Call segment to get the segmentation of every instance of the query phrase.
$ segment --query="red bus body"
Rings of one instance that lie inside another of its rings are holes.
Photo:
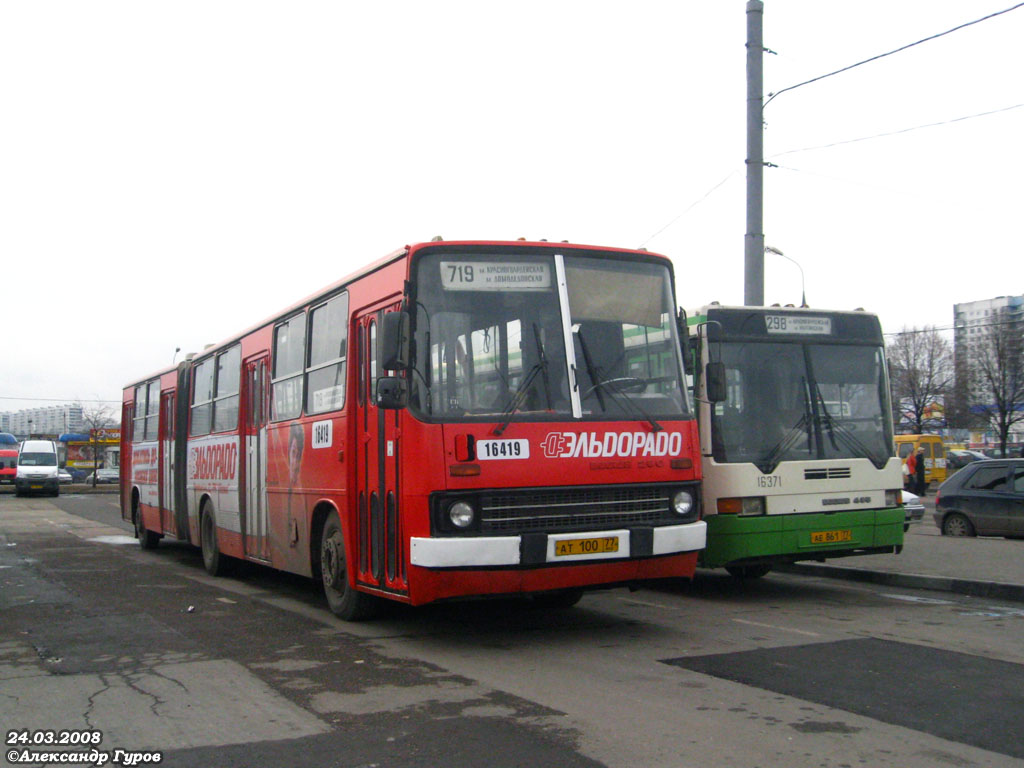
[[[16,475],[18,452],[16,448],[12,449],[0,448],[0,483],[9,483],[13,485]]]
[[[699,500],[700,461],[696,423],[690,411],[678,418],[645,418],[630,408],[617,418],[556,418],[551,401],[550,366],[540,368],[549,401],[535,421],[514,403],[509,414],[474,416],[455,393],[466,374],[465,345],[473,346],[480,382],[484,358],[510,346],[508,327],[519,333],[519,345],[488,370],[487,387],[524,381],[509,374],[509,363],[525,374],[529,343],[535,339],[540,356],[560,343],[557,327],[542,337],[536,322],[466,333],[457,344],[442,345],[424,313],[414,347],[430,349],[432,372],[393,371],[387,381],[400,380],[420,391],[417,407],[378,407],[377,386],[385,377],[377,341],[385,315],[427,301],[409,298],[411,281],[432,279],[438,268],[486,263],[495,271],[538,262],[550,296],[567,260],[586,256],[585,267],[635,259],[672,274],[668,260],[650,253],[543,243],[440,243],[412,245],[337,283],[272,318],[174,367],[132,383],[123,392],[121,467],[122,517],[133,523],[144,547],[167,535],[203,547],[207,569],[218,567],[217,554],[315,578],[325,577],[329,561],[339,560],[345,582],[336,591],[390,598],[414,605],[455,597],[547,592],[693,575],[706,528],[696,508],[676,521],[665,507],[682,488]],[[528,291],[505,293],[494,287],[470,296],[461,285],[446,282],[438,295],[452,302],[511,304]],[[475,511],[469,531],[452,529],[451,499],[466,500]],[[463,410],[466,418],[449,420],[426,411],[428,401]],[[339,521],[343,551],[326,547],[324,533],[331,520]],[[304,338],[300,374],[288,367],[300,335]],[[566,344],[573,347],[581,330],[564,322]],[[561,386],[583,415],[578,383],[575,390]],[[339,317],[344,317],[340,349],[336,351]],[[666,398],[647,394],[645,401],[663,403]],[[418,278],[414,267],[422,254],[424,266]],[[447,397],[436,391],[446,375]]]

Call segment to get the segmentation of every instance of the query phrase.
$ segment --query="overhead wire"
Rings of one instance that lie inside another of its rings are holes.
[[[840,69],[782,89],[770,94],[762,109],[780,94],[797,88],[841,73],[947,35],[985,21],[1024,7],[1024,1],[1010,7],[962,24],[950,29],[921,39],[888,52],[877,55]],[[896,131],[836,142],[830,144],[787,151],[773,155],[769,159],[773,159],[784,155],[827,148],[900,134],[931,127],[935,127],[975,118],[999,113],[1022,107],[1024,103],[977,114],[955,118],[945,121],[903,129]],[[638,247],[643,248],[652,240],[669,228],[709,197],[738,171],[734,170],[684,210],[642,242]]]
[[[1024,1],[1005,9],[957,26],[953,28],[921,39],[888,52],[876,55],[864,60],[785,88],[769,94],[769,98],[764,103],[762,109],[778,96],[784,93],[809,84],[831,77],[911,48],[953,33],[982,22],[1024,7]]]
[[[648,243],[673,225],[684,216],[708,198],[734,176],[739,172],[738,168],[734,169],[720,181],[711,188],[702,196],[695,201],[670,221],[643,241],[637,248],[644,248]]]
[[[915,126],[877,134],[798,149],[788,150],[774,154],[769,159],[773,159],[791,154],[835,147],[865,141],[908,133],[914,131],[923,129],[943,126],[972,119],[994,115],[1024,107],[1024,102],[1014,105],[979,113],[953,118],[943,121]]]
[[[965,325],[933,326],[927,326],[920,328],[905,329],[901,331],[883,333],[883,336],[889,336],[910,335],[940,331],[976,329],[998,327],[1024,323],[1024,321],[1017,319],[1008,319],[994,322],[980,323],[970,323]]]

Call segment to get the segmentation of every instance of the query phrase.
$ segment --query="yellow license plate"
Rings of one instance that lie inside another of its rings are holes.
[[[584,538],[558,541],[555,545],[555,556],[592,555],[619,552],[619,537],[600,537],[598,538]]]
[[[30,490],[42,490],[44,486],[40,484],[41,485],[30,485]]]
[[[852,541],[852,530],[839,530],[816,532],[811,532],[811,544],[826,544]]]

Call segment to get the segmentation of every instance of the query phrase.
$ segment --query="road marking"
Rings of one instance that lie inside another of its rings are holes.
[[[103,536],[91,537],[86,541],[101,543],[118,545],[131,544],[136,544],[138,540],[133,537],[125,535],[112,535],[110,536]]]
[[[940,599],[890,593],[883,593],[882,596],[892,599],[908,602],[939,605],[949,605],[954,604],[953,601]]]
[[[784,627],[781,627],[764,623],[735,618],[732,620],[737,623],[771,629],[779,631],[792,633],[810,637],[821,637],[820,633],[813,632]]]

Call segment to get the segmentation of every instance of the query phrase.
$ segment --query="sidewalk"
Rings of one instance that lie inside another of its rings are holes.
[[[1024,602],[1024,540],[982,537],[955,538],[941,535],[933,520],[934,498],[925,498],[926,513],[922,521],[912,524],[906,535],[903,551],[898,555],[876,555],[840,558],[823,563],[805,562],[778,568],[780,571],[868,582],[908,588],[936,590],[983,597]]]

